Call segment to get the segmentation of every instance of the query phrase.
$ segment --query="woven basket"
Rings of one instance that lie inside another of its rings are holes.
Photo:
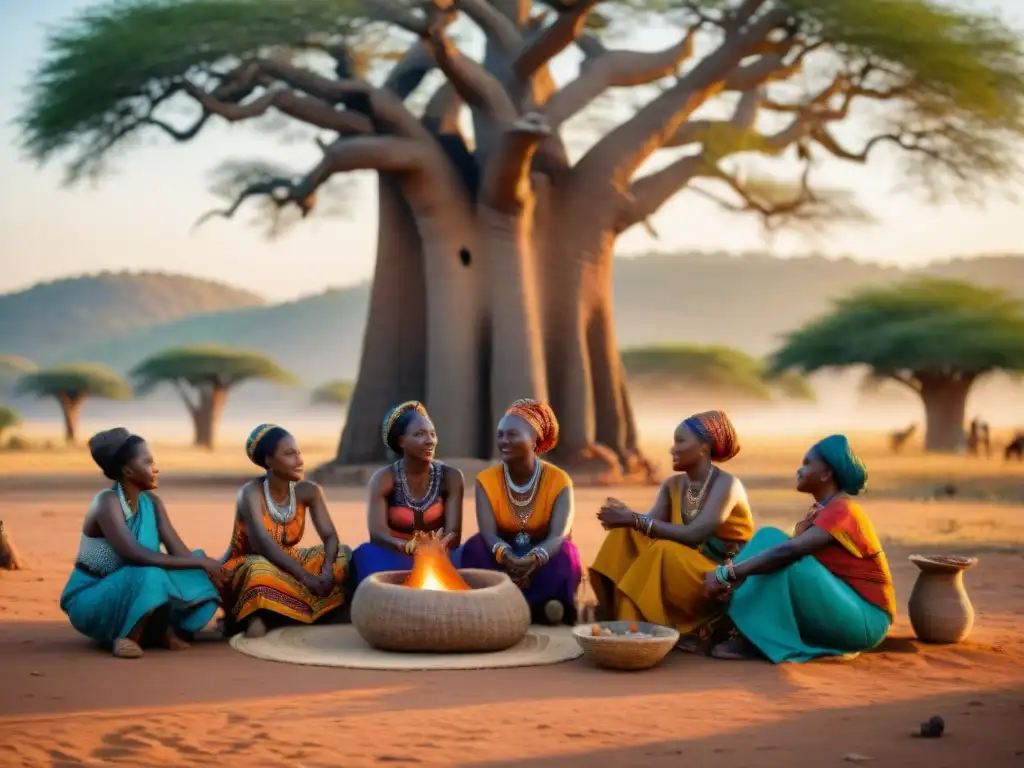
[[[975,612],[963,582],[963,572],[977,564],[976,558],[941,555],[911,555],[910,559],[921,571],[913,587],[908,604],[908,614],[915,633],[920,640],[931,643],[949,644],[962,642],[969,636],[974,624]]]
[[[419,652],[469,652],[502,651],[524,639],[530,624],[530,609],[521,592],[504,573],[486,570],[466,569],[458,572],[472,589],[468,591],[441,591],[418,589],[401,586],[409,571],[384,572],[369,576],[359,585],[352,600],[351,615],[352,624],[367,643],[381,650]]]
[[[584,652],[584,656],[600,667],[624,670],[639,670],[653,668],[669,653],[679,639],[679,632],[674,629],[644,622],[609,621],[599,623],[599,627],[610,629],[615,636],[593,636],[592,631],[594,624],[585,624],[574,627],[573,634]],[[639,631],[654,635],[649,638],[639,638],[625,634],[631,624],[635,624]]]

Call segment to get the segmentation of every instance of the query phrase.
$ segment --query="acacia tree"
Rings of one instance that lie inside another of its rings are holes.
[[[216,429],[229,393],[233,388],[246,381],[256,380],[289,385],[296,383],[296,378],[261,353],[211,345],[201,345],[171,349],[145,359],[132,369],[130,375],[139,394],[149,393],[162,383],[170,384],[178,393],[185,404],[193,421],[195,446],[210,449],[214,447]]]
[[[20,417],[17,411],[10,407],[5,405],[0,405],[0,437],[2,437],[4,432],[17,426],[21,423]]]
[[[321,160],[304,173],[273,175],[263,169],[240,190],[225,217],[250,200],[268,201],[272,209],[310,213],[325,182],[354,170],[378,172],[378,249],[359,377],[336,459],[342,464],[383,460],[376,430],[381,413],[399,400],[425,400],[450,455],[488,457],[494,420],[511,399],[531,396],[551,401],[563,425],[558,461],[570,465],[610,454],[628,468],[638,457],[635,425],[613,327],[611,280],[615,239],[685,189],[712,197],[727,207],[778,224],[844,213],[845,197],[813,185],[812,168],[825,157],[863,164],[884,146],[928,179],[944,171],[963,189],[1014,169],[1012,139],[1023,133],[1024,58],[1017,35],[998,19],[951,9],[929,0],[676,0],[657,7],[606,3],[605,21],[628,24],[650,12],[679,27],[679,39],[663,51],[612,50],[587,26],[598,0],[547,0],[554,13],[537,13],[531,0],[141,0],[92,8],[51,36],[21,121],[28,151],[42,161],[70,148],[72,177],[98,169],[107,152],[138,132],[155,130],[188,142],[214,117],[237,123],[275,112],[321,131]],[[649,87],[653,97],[574,159],[561,139],[566,123],[611,89]],[[386,76],[376,80],[365,45],[382,31],[410,42]],[[753,155],[791,158],[792,180],[760,182],[741,173],[740,160]],[[447,32],[456,17],[465,17],[485,35],[486,51],[480,63],[460,53]],[[547,65],[574,43],[586,58],[576,77],[558,88]],[[432,71],[445,78],[418,113],[408,98]],[[835,128],[864,114],[861,144],[853,147]],[[665,148],[682,152],[652,171],[646,163]],[[191,121],[167,115],[186,100],[196,112]]]
[[[757,400],[770,400],[777,396],[802,400],[814,400],[814,393],[808,381],[801,375],[790,371],[772,372],[765,363],[737,349],[725,346],[678,344],[623,349],[622,358],[629,381],[634,385],[647,389],[693,388]]]
[[[16,383],[16,393],[33,395],[39,397],[53,397],[60,405],[65,425],[65,438],[68,443],[74,443],[77,438],[80,413],[85,401],[91,397],[115,400],[131,400],[131,389],[123,379],[107,367],[92,363],[82,363],[54,367],[23,375]]]
[[[923,402],[926,420],[925,448],[929,451],[948,452],[963,448],[966,402],[970,389],[979,378],[993,371],[1024,371],[1024,315],[1020,303],[1001,291],[985,289],[957,281],[926,279],[891,287],[864,290],[836,302],[832,313],[789,335],[784,346],[772,357],[773,370],[797,369],[804,372],[859,365],[868,366],[874,379],[893,379],[916,393]]]

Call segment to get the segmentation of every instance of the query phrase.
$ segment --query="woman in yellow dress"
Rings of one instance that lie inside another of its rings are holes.
[[[239,490],[232,540],[224,565],[230,580],[222,595],[226,614],[225,628],[230,634],[244,623],[247,636],[258,637],[266,633],[269,622],[292,621],[311,625],[345,603],[345,581],[351,556],[350,550],[340,544],[319,485],[303,480],[303,458],[294,437],[278,425],[264,424],[253,430],[246,443],[246,452],[251,461],[266,471],[265,477],[248,482]],[[320,546],[297,548],[304,534],[307,511],[322,542]]]
[[[745,490],[738,479],[714,465],[735,457],[740,447],[734,427],[724,411],[710,411],[687,418],[676,428],[671,452],[674,475],[664,482],[650,511],[645,514],[634,512],[616,499],[608,499],[597,516],[608,533],[590,570],[590,582],[599,603],[599,614],[603,619],[642,620],[676,628],[682,633],[679,648],[695,652],[707,650],[712,642],[715,620],[722,615],[722,603],[704,594],[705,575],[736,555],[753,534],[753,521]]]

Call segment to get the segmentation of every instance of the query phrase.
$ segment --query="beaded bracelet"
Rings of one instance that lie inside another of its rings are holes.
[[[638,513],[633,513],[634,522],[633,525],[634,529],[638,531],[642,530],[644,525],[644,516]]]
[[[539,547],[536,547],[528,553],[533,557],[539,566],[544,566],[549,560],[549,555],[547,551]]]
[[[652,531],[653,525],[655,521],[653,517],[645,516],[645,533],[648,537],[652,537]]]
[[[507,543],[498,541],[492,548],[492,554],[495,558],[496,562],[500,564],[504,561],[505,556],[509,546]]]
[[[715,567],[715,576],[718,582],[724,585],[729,583],[729,572],[727,567],[723,565]]]

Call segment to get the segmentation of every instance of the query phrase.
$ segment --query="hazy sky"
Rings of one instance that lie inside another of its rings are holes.
[[[89,0],[33,0],[3,3],[0,28],[0,167],[6,190],[0,216],[4,270],[0,274],[0,292],[20,289],[40,280],[103,269],[162,269],[226,280],[274,299],[285,299],[364,279],[372,272],[376,223],[373,188],[363,181],[347,218],[305,222],[282,240],[267,243],[244,213],[233,222],[214,221],[194,233],[189,230],[198,215],[218,203],[207,191],[209,171],[224,157],[268,157],[296,161],[301,169],[315,158],[315,148],[286,146],[242,126],[219,125],[189,145],[175,145],[157,133],[114,158],[113,171],[96,186],[61,187],[61,166],[37,167],[22,157],[11,120],[23,102],[22,88],[42,55],[45,27],[66,18],[74,10],[95,5]],[[814,243],[787,235],[770,245],[780,254],[810,250],[909,265],[943,257],[991,252],[1024,251],[1019,223],[1021,207],[994,197],[980,208],[955,205],[933,206],[892,190],[899,180],[886,171],[888,164],[882,159],[868,167],[833,165],[827,171],[828,182],[852,189],[881,222],[877,226],[834,230]],[[754,221],[721,214],[711,205],[687,195],[666,206],[654,221],[662,240],[654,241],[638,228],[620,240],[620,254],[654,250],[766,248],[767,243]],[[1014,25],[1024,28],[1023,0],[983,0],[975,5],[999,9]],[[571,59],[555,69],[560,81],[574,72]]]

